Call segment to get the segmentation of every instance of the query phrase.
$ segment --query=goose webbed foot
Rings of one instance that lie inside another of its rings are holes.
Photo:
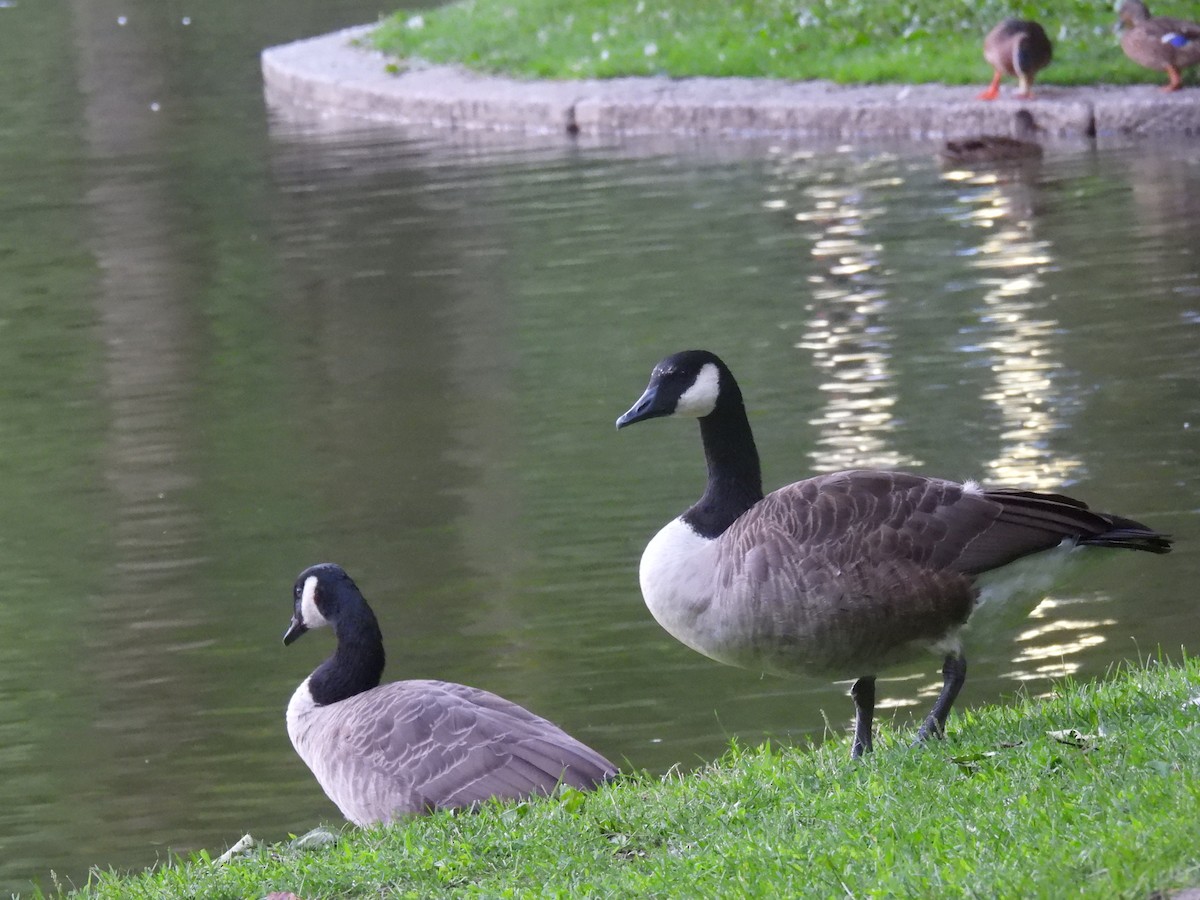
[[[865,676],[857,679],[851,689],[851,695],[855,705],[855,730],[850,757],[855,760],[873,749],[872,734],[873,717],[875,702],[875,676]]]
[[[945,724],[952,705],[965,681],[966,673],[966,658],[959,654],[948,654],[945,659],[942,670],[944,680],[943,687],[931,711],[919,729],[915,746],[933,737],[940,738],[944,736]]]

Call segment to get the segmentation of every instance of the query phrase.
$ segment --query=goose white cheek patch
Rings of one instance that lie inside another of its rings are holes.
[[[301,600],[301,613],[304,625],[311,629],[326,626],[328,622],[318,609],[316,602],[317,576],[310,576],[305,580]]]
[[[678,415],[686,415],[699,418],[710,414],[715,408],[719,390],[719,371],[713,363],[705,363],[701,368],[693,384],[680,396],[674,412]]]

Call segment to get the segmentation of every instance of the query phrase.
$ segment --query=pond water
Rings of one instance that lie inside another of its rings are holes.
[[[81,0],[0,7],[0,75],[12,102],[0,131],[0,524],[0,889],[85,880],[89,866],[138,867],[201,847],[219,852],[246,832],[271,841],[340,818],[288,744],[282,712],[294,687],[332,647],[323,631],[283,649],[294,575],[317,560],[342,562],[377,608],[389,647],[388,677],[437,677],[487,687],[550,717],[627,768],[693,767],[718,756],[731,740],[817,743],[850,722],[846,684],[768,678],[710,663],[664,635],[642,606],[635,571],[644,542],[701,491],[704,465],[694,424],[660,421],[617,433],[613,427],[663,354],[698,345],[720,352],[740,378],[771,486],[850,465],[880,465],[1068,492],[1176,535],[1174,555],[1122,554],[1046,598],[1030,616],[975,629],[963,706],[1049,690],[1059,676],[1101,677],[1114,661],[1200,648],[1194,587],[1200,573],[1200,256],[1200,149],[1193,143],[1052,147],[1042,165],[1000,174],[939,172],[926,145],[502,139],[379,129],[334,133],[265,113],[256,61],[259,47],[372,19],[379,9],[356,0],[257,3]],[[880,680],[882,714],[906,723],[923,712],[940,680],[933,659]]]

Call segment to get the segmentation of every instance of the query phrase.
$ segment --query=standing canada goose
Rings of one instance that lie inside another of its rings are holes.
[[[385,659],[381,633],[375,616],[352,579],[336,564],[320,564],[302,571],[294,586],[294,613],[282,642],[289,645],[311,628],[331,625],[337,640],[336,652],[301,683],[288,704],[286,722],[291,741],[326,793],[350,822],[363,826],[442,809],[476,806],[490,798],[517,799],[550,792],[560,782],[585,791],[613,777],[618,770],[607,760],[548,721],[497,695],[464,685],[431,680],[411,680],[379,685]]]
[[[1152,16],[1142,0],[1124,0],[1118,10],[1121,33],[1120,41],[1122,49],[1131,60],[1145,67],[1167,72],[1169,80],[1164,91],[1177,91],[1182,85],[1180,70],[1200,63],[1200,23],[1170,17]]]
[[[668,356],[653,369],[648,387],[631,409],[615,421],[618,428],[651,418],[680,415],[698,418],[708,471],[707,487],[701,499],[656,534],[643,552],[639,575],[644,600],[657,622],[682,643],[718,661],[755,670],[857,679],[850,690],[857,711],[851,757],[871,750],[876,671],[930,651],[944,655],[944,687],[919,731],[919,739],[941,735],[952,704],[966,677],[959,635],[985,585],[981,576],[1016,560],[1054,548],[1113,547],[1164,553],[1170,550],[1169,538],[1127,518],[1092,511],[1082,502],[1059,495],[978,486],[896,472],[856,470],[816,476],[763,495],[759,460],[739,387],[727,366],[711,352],[695,350]],[[985,589],[1003,598],[1004,584]]]
[[[999,85],[1004,74],[1018,78],[1018,90],[1015,96],[1025,99],[1032,99],[1032,83],[1037,73],[1051,63],[1053,51],[1051,43],[1042,26],[1035,21],[1015,19],[1005,19],[986,35],[983,46],[984,59],[994,68],[994,76],[988,88],[978,95],[978,99],[993,100],[999,96]]]
[[[940,149],[938,155],[943,163],[961,165],[999,163],[1020,160],[1039,160],[1043,154],[1042,146],[1034,138],[1040,129],[1030,112],[1022,108],[1014,116],[1014,128],[1017,136],[986,134],[949,140]]]

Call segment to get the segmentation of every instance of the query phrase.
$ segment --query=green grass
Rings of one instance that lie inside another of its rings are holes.
[[[129,877],[97,873],[79,895],[94,898],[256,898],[272,890],[290,890],[305,898],[480,896],[495,897],[782,897],[1148,897],[1155,891],[1200,883],[1200,662],[1188,660],[1178,667],[1159,662],[1121,671],[1102,684],[1064,684],[1054,696],[952,716],[948,740],[910,750],[911,728],[882,730],[876,752],[862,763],[850,762],[844,739],[818,749],[738,748],[699,772],[666,777],[634,776],[592,794],[574,792],[534,802],[489,806],[477,814],[441,814],[367,832],[347,828],[334,846],[305,852],[270,845],[228,865],[217,866],[206,856]]]
[[[378,47],[398,57],[460,63],[474,69],[535,77],[572,78],[667,74],[671,76],[763,76],[794,79],[826,78],[845,83],[913,82],[986,83],[991,73],[981,54],[982,37],[997,21],[1012,16],[1039,19],[1055,43],[1055,61],[1038,80],[1063,84],[1163,82],[1162,74],[1142,69],[1125,59],[1113,31],[1115,19],[1112,3],[1069,0],[1054,4],[1052,13],[1041,5],[982,0],[721,0],[463,0],[435,10],[402,11],[385,20],[375,37]],[[1154,13],[1187,16],[1194,12],[1184,2],[1151,2]]]

